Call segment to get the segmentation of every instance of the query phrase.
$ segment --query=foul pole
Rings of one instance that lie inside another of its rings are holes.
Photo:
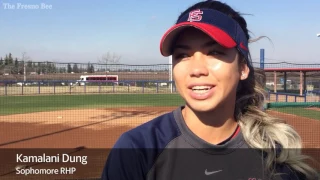
[[[264,69],[264,67],[265,61],[264,63],[265,59],[265,50],[264,49],[260,49],[260,68],[263,69]]]

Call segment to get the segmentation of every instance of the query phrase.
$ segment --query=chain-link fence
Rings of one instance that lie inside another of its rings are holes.
[[[171,70],[171,64],[165,64],[138,65],[118,64],[79,63],[64,63],[42,62],[31,62],[15,61],[14,63],[5,65],[4,61],[0,63],[0,80],[2,86],[39,86],[55,86],[73,85],[80,81],[82,76],[90,77],[91,76],[117,76],[117,85],[124,86],[129,86],[129,92],[145,92],[143,88],[130,91],[130,87],[147,87],[153,86],[156,90],[151,92],[159,92],[156,88],[163,87],[168,87],[170,92],[174,91],[174,83],[172,83]],[[306,94],[311,95],[316,95],[320,94],[320,64],[300,64],[283,62],[281,63],[266,63],[263,65],[263,69],[266,76],[266,88],[272,93],[290,93],[302,96]],[[259,68],[261,67],[260,63],[253,62],[254,68]],[[103,84],[95,83],[96,86],[101,86]],[[2,87],[2,95],[6,93]],[[97,92],[101,92],[100,87],[99,87]],[[112,86],[112,92],[115,92],[114,88]],[[88,92],[85,88],[82,92]],[[56,90],[50,90],[55,94]],[[17,90],[23,94],[22,90]],[[94,81],[98,82],[99,78]],[[70,89],[66,91],[70,93]],[[39,87],[37,91],[39,92]]]

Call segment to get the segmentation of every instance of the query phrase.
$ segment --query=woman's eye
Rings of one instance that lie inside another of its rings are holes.
[[[188,55],[183,53],[181,53],[174,56],[175,59],[180,59],[188,57]]]
[[[207,54],[210,55],[224,55],[224,53],[220,51],[214,50],[212,51],[211,51]]]

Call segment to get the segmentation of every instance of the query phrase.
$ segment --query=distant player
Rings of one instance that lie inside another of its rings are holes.
[[[161,41],[160,48],[162,55],[166,57],[172,55],[173,60],[173,76],[178,91],[186,103],[172,112],[162,115],[146,123],[123,134],[118,140],[109,154],[102,176],[104,180],[213,180],[268,180],[272,179],[283,180],[314,179],[315,171],[300,159],[301,155],[293,148],[301,148],[301,139],[294,129],[277,118],[271,117],[262,110],[264,91],[256,79],[257,75],[251,63],[248,42],[250,38],[245,19],[236,11],[227,5],[218,1],[209,0],[197,3],[183,12],[178,18],[176,24],[165,33]]]

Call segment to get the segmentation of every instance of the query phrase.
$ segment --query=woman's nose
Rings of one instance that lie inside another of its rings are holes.
[[[209,73],[206,61],[205,55],[197,52],[198,53],[195,53],[191,60],[190,67],[190,76],[194,77],[207,76],[208,76]]]

